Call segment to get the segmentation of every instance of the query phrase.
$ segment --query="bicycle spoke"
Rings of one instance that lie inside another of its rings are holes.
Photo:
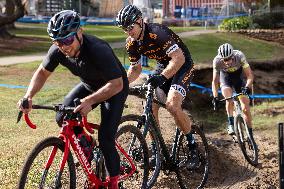
[[[62,172],[59,172],[59,166],[61,162],[63,155],[63,142],[59,139],[54,137],[50,137],[42,141],[36,146],[28,157],[23,168],[20,178],[19,188],[23,188],[27,189],[32,188],[48,189],[54,188],[67,189],[74,188],[75,184],[75,179],[73,159],[70,155],[67,162]],[[54,154],[54,158],[51,164],[49,164],[49,167],[46,167],[46,162],[48,161],[51,152],[54,147],[59,149]]]
[[[190,160],[191,156],[190,150],[189,150],[188,146],[187,141],[184,136],[181,137],[179,142],[177,158],[177,163],[178,167],[177,174],[181,188],[202,188],[204,185],[207,179],[208,175],[208,146],[206,140],[204,136],[200,136],[200,132],[196,132],[194,135],[195,140],[197,144],[197,146],[198,154],[200,162],[199,163],[194,169],[190,169],[188,166],[188,161]]]
[[[243,118],[242,117],[238,117],[237,120],[236,125],[237,123],[237,132],[236,134],[238,139],[239,145],[242,151],[245,158],[248,162],[254,166],[256,166],[258,163],[258,156],[257,147],[255,143],[251,138],[249,135],[248,130]]]
[[[126,126],[128,127],[120,128],[121,129],[118,133],[116,140],[120,147],[131,157],[130,162],[125,155],[124,157],[123,153],[119,150],[118,150],[120,157],[120,176],[125,179],[123,179],[123,184],[122,182],[123,187],[128,188],[134,187],[132,186],[134,185],[143,187],[146,184],[147,180],[149,163],[148,159],[148,155],[146,143],[142,135],[139,130],[135,127],[131,126]],[[140,138],[137,137],[137,133],[133,133],[132,129],[141,134]],[[132,168],[132,164],[130,163],[133,163],[135,169]],[[143,141],[141,143],[141,139],[144,140],[144,144]],[[128,176],[131,175],[130,177]]]

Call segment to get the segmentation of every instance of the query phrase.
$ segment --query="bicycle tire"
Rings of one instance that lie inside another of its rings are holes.
[[[149,172],[149,160],[148,149],[146,141],[139,129],[135,127],[132,125],[126,125],[119,127],[119,128],[116,134],[116,140],[118,144],[122,146],[125,151],[127,147],[128,156],[129,154],[133,161],[137,162],[136,166],[136,170],[134,174],[138,174],[137,176],[134,176],[133,180],[130,181],[130,186],[126,186],[126,188],[128,188],[132,186],[133,182],[137,182],[137,178],[139,178],[139,176],[142,176],[141,189],[148,189],[147,184]],[[129,137],[133,137],[133,134],[139,141],[139,143],[136,148],[135,145],[129,146],[124,142],[129,140],[127,135],[126,137],[126,133],[128,133],[132,135]],[[120,156],[121,160],[121,165],[123,161],[122,157],[124,157],[124,156]],[[143,171],[142,175],[140,175],[139,170]],[[123,182],[124,185],[126,181]],[[126,167],[128,166],[122,165]],[[140,165],[140,170],[139,168]]]
[[[197,126],[196,125],[192,125],[192,127],[193,135],[198,146],[198,151],[200,162],[199,166],[195,169],[193,170],[189,170],[186,166],[186,162],[188,159],[189,155],[189,151],[186,138],[183,134],[179,137],[178,146],[176,156],[176,163],[177,167],[176,172],[179,185],[181,189],[196,188],[200,189],[204,187],[208,179],[209,169],[209,149],[206,137],[202,130]]]
[[[237,115],[235,118],[234,123],[234,129],[237,139],[239,146],[245,158],[251,165],[256,166],[258,165],[258,151],[257,146],[255,142],[251,137],[248,131],[248,127],[244,119],[241,115]],[[250,149],[252,152],[251,154],[249,151]]]
[[[155,156],[155,164],[154,168],[151,168],[150,171],[148,180],[147,185],[148,188],[152,188],[156,182],[161,170],[161,153],[156,153]],[[128,122],[127,124],[130,124],[140,129],[143,134],[143,132],[144,126],[142,125],[143,121],[141,116],[133,114],[128,114],[130,115],[126,115],[122,116],[121,120],[120,125],[123,125],[123,123]],[[157,135],[156,135],[150,125],[149,131],[148,131],[152,137],[153,140],[155,144],[155,148],[156,152],[161,152],[161,149],[159,141]],[[148,150],[151,145],[152,142],[150,136],[148,139],[146,135],[144,138],[145,138],[147,143],[148,148]],[[149,155],[149,158],[151,158],[151,155]],[[151,154],[150,151],[149,154]]]
[[[36,189],[37,188],[40,188],[38,184],[46,184],[46,181],[51,180],[52,180],[51,175],[53,170],[57,169],[56,175],[55,178],[57,176],[58,172],[59,163],[54,166],[56,167],[51,166],[48,170],[44,168],[42,172],[40,173],[46,173],[46,175],[39,174],[37,175],[36,171],[33,175],[33,167],[34,165],[36,170],[40,168],[36,167],[39,163],[42,163],[41,166],[44,165],[48,158],[52,147],[57,147],[58,149],[56,153],[57,155],[60,150],[62,154],[63,155],[65,143],[60,139],[56,137],[48,137],[37,144],[26,158],[24,165],[21,172],[19,182],[17,187],[18,189],[31,188],[35,188],[35,186],[33,185],[37,185]],[[68,167],[68,171],[65,166],[63,175],[64,177],[65,173],[69,175],[69,179],[60,180],[60,184],[62,185],[62,180],[64,185],[66,181],[69,186],[64,188],[76,189],[76,175],[75,166],[72,154],[70,152],[67,161]],[[45,155],[40,153],[44,153],[47,148],[51,148],[50,149],[45,152],[49,154],[46,156],[48,157],[43,158],[42,162],[36,162],[42,159],[36,159],[41,155]],[[39,182],[30,181],[29,178],[34,179],[37,177],[41,177]],[[56,155],[54,161],[52,165],[54,165],[57,160],[57,156]],[[60,162],[62,156],[60,156],[59,161]],[[55,188],[59,188],[61,187],[57,187],[53,186]],[[30,173],[31,175],[28,174]]]

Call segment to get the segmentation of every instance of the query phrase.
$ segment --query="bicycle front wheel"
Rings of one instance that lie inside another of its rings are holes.
[[[194,169],[190,169],[187,167],[187,163],[190,158],[190,152],[188,146],[186,137],[183,135],[181,135],[178,142],[178,146],[176,156],[176,161],[177,167],[176,171],[179,184],[182,189],[196,188],[200,189],[203,188],[208,178],[209,168],[209,157],[208,150],[209,152],[207,140],[203,132],[198,126],[194,125],[192,125],[193,136],[197,145],[197,149],[199,158],[199,165]]]
[[[149,151],[150,165],[149,176],[148,180],[147,185],[148,188],[152,188],[156,181],[159,175],[161,168],[161,149],[159,144],[160,144],[157,136],[153,130],[150,125],[150,127],[146,136],[143,137],[145,138],[147,145],[148,149],[152,149]],[[132,114],[122,116],[120,126],[121,128],[121,125],[132,125],[138,128],[143,133],[145,127],[145,123],[141,116]]]
[[[257,146],[255,142],[250,135],[248,131],[248,127],[246,123],[241,115],[238,115],[235,119],[234,128],[238,142],[240,148],[245,158],[251,165],[256,166],[258,165],[258,151]]]
[[[34,188],[45,189],[53,188],[76,189],[76,178],[75,167],[72,155],[70,152],[67,161],[68,166],[65,166],[62,173],[59,170],[59,166],[61,162],[63,156],[65,143],[60,139],[56,137],[50,137],[43,140],[35,146],[31,153],[30,153],[25,161],[20,177],[17,189],[30,189]],[[50,167],[45,166],[49,158],[51,153],[54,148],[58,149],[57,150],[52,163]]]
[[[130,156],[131,160],[135,167],[135,169],[133,169],[130,162],[123,153],[119,149],[117,150],[120,156],[120,177],[124,177],[122,185],[123,185],[123,188],[139,188],[144,189],[148,188],[147,184],[149,172],[149,158],[147,145],[145,140],[142,134],[139,129],[131,125],[120,126],[116,136],[116,141],[119,146]],[[129,176],[133,170],[135,172],[130,176]]]

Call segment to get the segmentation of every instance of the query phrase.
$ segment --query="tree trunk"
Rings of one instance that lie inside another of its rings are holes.
[[[25,12],[24,3],[23,4],[21,0],[6,0],[6,11],[4,15],[2,16],[0,16],[0,38],[10,38],[13,36],[7,31],[7,27],[15,22],[18,18],[23,17]]]

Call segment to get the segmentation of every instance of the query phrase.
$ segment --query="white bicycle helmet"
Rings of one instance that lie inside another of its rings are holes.
[[[226,58],[230,57],[233,53],[233,46],[228,43],[224,43],[226,44],[222,44],[218,49],[218,53],[222,58]]]

